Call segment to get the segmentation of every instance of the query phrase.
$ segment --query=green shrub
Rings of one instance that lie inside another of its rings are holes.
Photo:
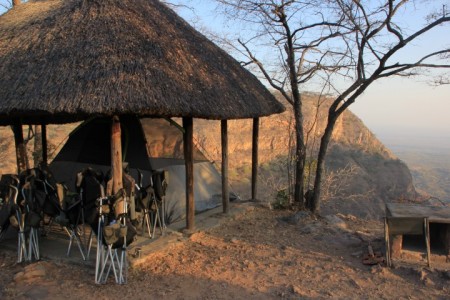
[[[275,196],[275,199],[273,203],[272,201],[272,207],[275,209],[285,209],[289,208],[290,204],[289,198],[289,194],[286,188],[281,190],[278,190]]]

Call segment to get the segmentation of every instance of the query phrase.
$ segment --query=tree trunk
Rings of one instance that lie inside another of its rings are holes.
[[[29,165],[28,160],[26,146],[24,142],[22,125],[20,121],[19,121],[12,125],[12,131],[13,129],[16,150],[17,170],[18,174],[19,174],[28,169],[29,169]]]
[[[227,120],[221,120],[221,132],[222,154],[222,195],[223,213],[228,214],[229,212],[229,200],[228,177],[228,133]]]
[[[43,160],[42,149],[42,137],[41,126],[39,125],[35,125],[34,128],[34,149],[33,153],[34,167],[38,167],[40,162]]]
[[[328,122],[323,135],[321,139],[320,147],[318,155],[317,167],[316,172],[314,184],[314,191],[312,199],[311,207],[308,208],[313,212],[317,214],[320,210],[321,181],[324,170],[325,160],[327,150],[329,144],[331,140],[332,134],[338,115],[336,114],[329,114]]]
[[[194,185],[193,162],[193,119],[189,117],[183,117],[184,139],[183,143],[184,145],[184,152],[186,175],[186,230],[190,231],[194,230],[195,226],[195,207],[193,185]]]
[[[253,121],[252,145],[252,187],[251,194],[252,200],[256,200],[257,196],[257,185],[258,163],[258,148],[259,148],[258,144],[259,136],[259,118],[254,118]]]
[[[295,161],[296,161],[295,174],[294,202],[300,205],[302,209],[304,206],[304,168],[306,151],[305,150],[303,130],[303,117],[301,109],[301,98],[299,94],[294,99],[294,108],[295,126],[296,144]]]

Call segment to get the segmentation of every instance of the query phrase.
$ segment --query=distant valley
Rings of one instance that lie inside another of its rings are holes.
[[[440,201],[450,202],[450,133],[436,131],[423,129],[418,130],[394,129],[388,130],[379,130],[377,135],[382,142],[397,156],[406,163],[411,171],[416,189],[427,198],[439,198],[434,201]]]

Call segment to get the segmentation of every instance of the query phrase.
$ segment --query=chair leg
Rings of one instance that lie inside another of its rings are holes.
[[[430,260],[431,256],[430,245],[430,237],[429,226],[429,222],[428,218],[424,218],[424,231],[426,247],[427,255],[427,263],[428,267],[431,267],[431,263]]]
[[[166,229],[166,225],[165,220],[166,209],[165,204],[166,206],[165,196],[163,196],[162,199],[161,203],[162,209],[162,229],[164,230]]]
[[[142,223],[142,235],[144,235],[145,231],[145,229],[147,229],[149,236],[149,238],[152,238],[151,227],[151,223],[148,209],[144,209],[144,213]]]
[[[18,210],[17,209],[16,216],[19,225],[18,236],[18,257],[17,262],[20,263],[27,260],[28,258],[26,243],[25,231],[24,218],[23,214]]]
[[[155,208],[156,206],[154,213],[153,231],[152,235],[155,236],[155,232],[157,223],[159,224],[161,232],[162,235],[163,231],[160,215],[158,205],[155,200]]]
[[[84,249],[84,245],[77,231],[77,228],[70,228],[70,231],[67,227],[63,227],[66,232],[69,236],[69,243],[67,251],[67,255],[69,258],[71,250],[71,249],[73,242],[74,239],[76,242],[81,255],[84,261],[86,261],[86,256],[85,252],[88,252]]]
[[[92,250],[92,245],[94,234],[92,230],[91,228],[88,241],[88,245],[87,249],[86,258],[89,259],[91,248]]]
[[[34,258],[37,260],[41,259],[40,258],[39,247],[39,232],[38,228],[32,227],[30,228],[29,237],[29,245],[28,256],[27,260],[30,261],[32,261],[32,257],[34,254]]]

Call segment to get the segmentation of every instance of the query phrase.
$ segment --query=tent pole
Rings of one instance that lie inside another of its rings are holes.
[[[44,123],[42,124],[41,125],[41,129],[42,147],[42,159],[44,166],[47,166],[48,159],[47,148],[48,148],[47,143],[47,131],[46,124]]]
[[[121,132],[120,121],[118,116],[113,116],[112,122],[111,135],[111,168],[113,179],[113,194],[115,194],[123,187],[122,178],[122,157],[121,136]]]
[[[259,118],[254,118],[253,121],[252,145],[252,196],[252,200],[256,200],[257,196],[257,185],[258,163],[258,151],[259,129]]]
[[[193,117],[183,117],[184,139],[183,146],[184,144],[184,152],[186,175],[186,229],[191,232],[195,226],[195,208],[194,197],[193,184],[194,180],[193,176]]]
[[[228,133],[227,120],[221,120],[221,133],[222,155],[222,195],[223,213],[229,213],[229,200],[228,177]]]
[[[23,133],[22,124],[20,120],[18,120],[12,125],[12,129],[14,134],[14,138],[16,150],[17,170],[18,174],[19,174],[28,169],[29,169],[29,165],[28,161],[26,148],[23,137]]]

